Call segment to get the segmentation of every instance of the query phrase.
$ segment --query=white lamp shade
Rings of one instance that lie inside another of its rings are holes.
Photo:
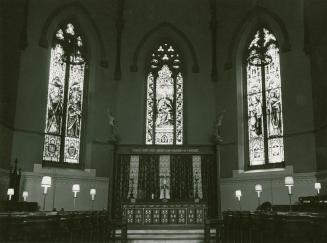
[[[72,191],[75,192],[80,192],[80,185],[78,184],[74,184],[72,187]]]
[[[241,197],[242,195],[242,194],[241,190],[236,190],[235,193],[236,198],[237,197]]]
[[[22,197],[28,197],[28,192],[26,191],[24,191],[22,195],[24,196]]]
[[[314,188],[317,190],[320,190],[321,188],[321,183],[317,182],[314,184]]]
[[[43,176],[41,183],[41,186],[46,187],[51,187],[52,179],[50,176]]]
[[[257,184],[256,186],[255,184],[255,191],[260,192],[262,191],[262,185],[261,184]]]
[[[14,195],[14,188],[8,188],[7,193],[7,195]]]
[[[294,186],[294,180],[292,176],[289,176],[285,177],[285,186]]]
[[[90,189],[90,195],[96,195],[96,189],[92,188],[94,189]]]

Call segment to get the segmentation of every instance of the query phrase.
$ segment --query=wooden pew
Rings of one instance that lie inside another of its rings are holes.
[[[97,212],[37,212],[33,213],[23,212],[19,213],[15,212],[4,213],[0,213],[0,242],[108,242],[109,240],[111,227],[108,213],[103,211]]]
[[[252,212],[229,211],[224,212],[223,225],[220,233],[222,242],[252,242],[256,243],[267,242],[277,242],[275,243],[284,242],[292,243],[299,242],[327,242],[327,214],[325,213],[284,212]]]

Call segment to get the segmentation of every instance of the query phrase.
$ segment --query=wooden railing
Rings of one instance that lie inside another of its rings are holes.
[[[19,201],[17,202],[10,200],[3,200],[5,201],[0,201],[0,212],[7,212],[11,211],[22,212],[34,212],[38,211],[38,204],[35,202],[28,202],[22,201],[24,202]]]
[[[113,237],[114,227],[121,228],[121,226],[114,226],[114,224],[109,221],[109,216],[107,212],[98,211],[100,212],[41,212],[29,213],[25,212],[19,213],[0,213],[0,242],[107,242]]]

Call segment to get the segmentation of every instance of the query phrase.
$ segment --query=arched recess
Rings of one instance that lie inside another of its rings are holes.
[[[94,99],[96,90],[97,73],[98,65],[104,68],[108,66],[104,47],[101,36],[94,21],[88,12],[82,4],[78,2],[68,3],[55,9],[48,17],[43,25],[39,42],[39,45],[44,48],[50,53],[53,38],[60,24],[66,21],[70,21],[78,27],[84,38],[84,42],[87,43],[86,48],[88,63],[88,67],[86,77],[87,82],[85,88],[86,102],[84,112],[83,138],[80,158],[82,167],[87,168],[91,168],[91,160],[86,158],[90,158],[92,153],[91,147],[87,145],[94,133],[92,124],[94,121],[88,114],[92,113],[96,106],[96,100]]]
[[[99,63],[100,66],[105,68],[108,67],[108,63],[106,55],[105,49],[102,38],[95,22],[85,7],[79,2],[73,2],[61,6],[56,9],[49,15],[44,24],[41,31],[41,36],[39,41],[39,45],[44,48],[49,48],[49,43],[51,43],[51,39],[55,30],[59,24],[63,19],[72,19],[76,21],[81,27],[82,31],[85,35],[87,37],[87,41],[92,48],[92,52],[90,52],[90,58],[92,62]]]
[[[278,15],[271,11],[267,9],[260,6],[256,6],[251,10],[245,16],[237,27],[232,37],[232,39],[228,48],[228,53],[227,60],[225,64],[225,69],[230,69],[234,64],[233,60],[237,55],[238,50],[242,48],[244,49],[248,39],[251,34],[255,32],[260,25],[264,25],[268,27],[275,33],[280,45],[281,52],[286,52],[291,50],[291,47],[289,37],[286,26],[282,20]]]
[[[199,67],[197,58],[194,47],[191,42],[183,32],[173,25],[167,22],[163,22],[153,28],[145,34],[138,44],[134,52],[132,62],[130,69],[133,73],[138,71],[138,66],[140,62],[145,66],[147,65],[146,61],[148,58],[151,50],[147,51],[151,48],[146,48],[148,50],[144,50],[146,46],[147,47],[152,47],[156,45],[160,40],[167,39],[173,40],[177,44],[179,49],[184,52],[184,56],[189,56],[192,63],[192,73],[199,73]],[[186,59],[186,64],[189,62]]]
[[[290,50],[291,48],[287,30],[284,24],[278,16],[263,8],[257,6],[247,14],[237,29],[234,35],[230,46],[228,52],[229,57],[228,61],[225,65],[225,69],[232,69],[233,74],[235,72],[237,99],[237,117],[238,151],[238,166],[239,170],[245,170],[247,166],[246,150],[247,146],[246,142],[245,131],[247,131],[247,124],[245,114],[247,109],[245,108],[244,101],[244,96],[246,81],[244,65],[245,53],[246,53],[250,42],[255,34],[260,28],[265,27],[271,31],[275,36],[277,40],[279,48],[281,54]],[[283,83],[283,72],[282,63],[283,65],[282,55],[280,55],[280,60],[281,82]]]

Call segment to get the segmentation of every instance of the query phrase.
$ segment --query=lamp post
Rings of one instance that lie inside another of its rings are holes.
[[[24,191],[22,195],[24,200],[25,201],[26,201],[28,196],[28,192],[26,191]]]
[[[44,189],[43,194],[43,211],[45,211],[45,205],[47,193],[48,188],[51,187],[52,178],[49,176],[43,176],[42,179],[41,183],[41,187],[45,188]]]
[[[74,184],[72,187],[72,192],[74,193],[73,197],[73,201],[74,209],[75,211],[76,205],[77,193],[80,192],[80,185],[78,184]]]
[[[290,213],[292,210],[292,206],[291,208],[292,202],[292,197],[291,199],[292,191],[292,186],[294,186],[294,180],[292,176],[289,176],[285,177],[285,186],[288,187],[289,203],[289,209]]]
[[[314,187],[317,191],[317,197],[319,195],[321,187],[321,183],[317,182],[314,184]]]
[[[258,202],[258,206],[260,206],[261,202],[260,203],[260,198],[262,190],[262,185],[261,184],[257,184],[256,186],[255,184],[255,191],[257,192]]]
[[[91,200],[92,204],[92,212],[94,209],[94,202],[96,193],[96,189],[92,188],[93,189],[90,189]]]
[[[11,198],[14,194],[14,188],[8,188],[7,193],[8,197],[9,195],[9,200],[11,200]]]
[[[242,194],[241,190],[237,190],[235,191],[235,195],[238,199],[240,212],[242,210],[241,205],[241,198]]]

